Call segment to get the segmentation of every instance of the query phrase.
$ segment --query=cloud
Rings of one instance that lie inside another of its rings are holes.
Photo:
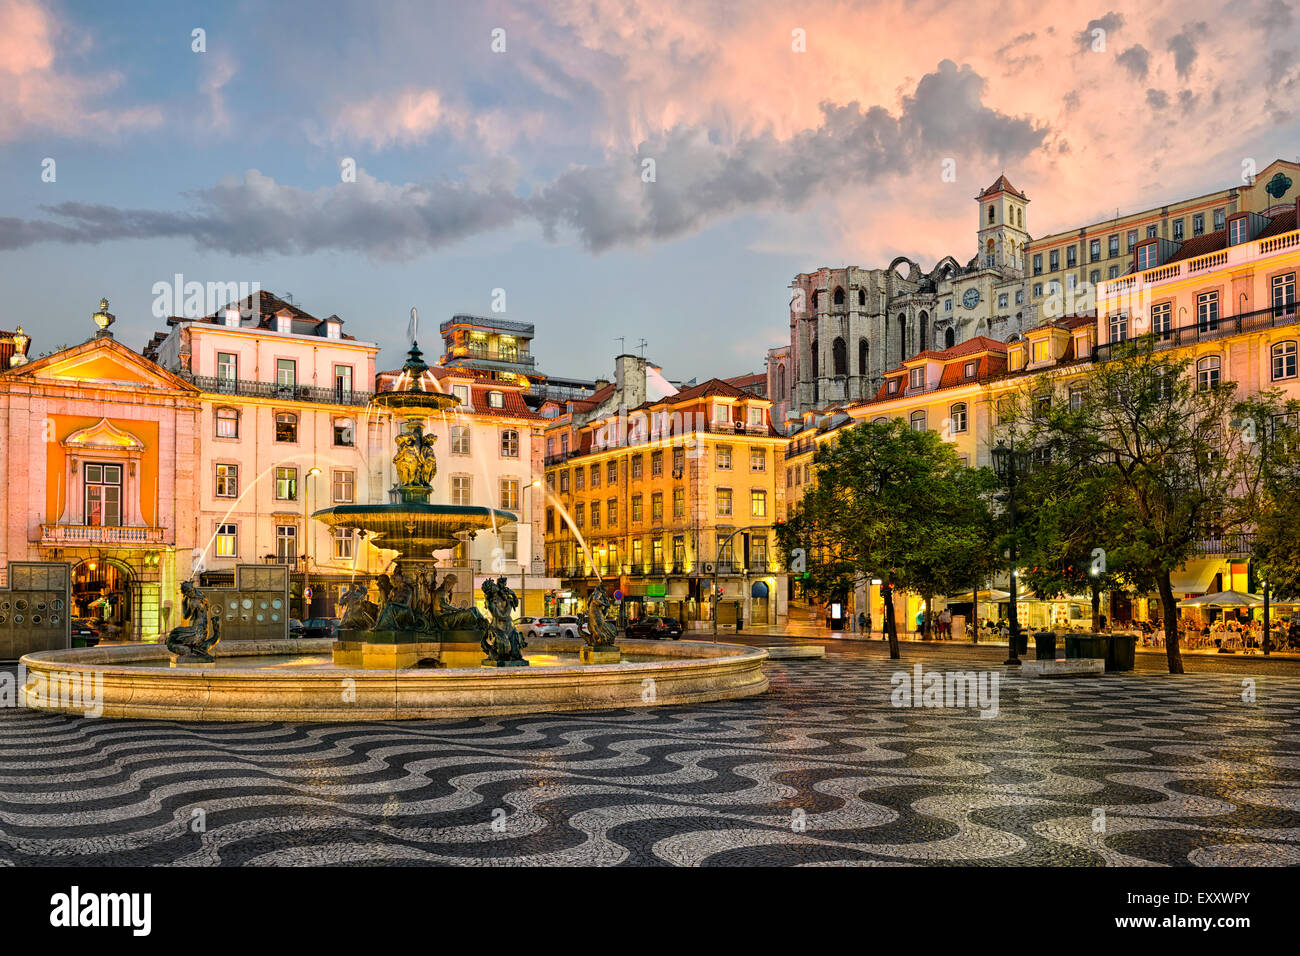
[[[702,124],[684,124],[642,143],[633,155],[616,156],[599,165],[571,167],[524,199],[516,193],[517,168],[504,165],[474,172],[463,181],[394,185],[360,174],[357,181],[311,191],[283,185],[256,171],[194,194],[198,208],[183,214],[73,203],[47,207],[54,221],[0,220],[0,248],[14,248],[40,241],[98,242],[110,239],[187,236],[201,246],[237,253],[307,253],[327,249],[357,251],[381,258],[402,258],[521,221],[536,221],[552,238],[567,228],[594,252],[641,241],[672,239],[741,212],[775,208],[794,209],[818,194],[905,174],[931,162],[938,177],[940,158],[1017,160],[1042,147],[1048,129],[984,105],[985,80],[968,67],[946,60],[919,81],[896,116],[881,107],[823,104],[821,124],[784,139],[765,131],[723,144]],[[652,159],[655,176],[642,176]]]
[[[1169,99],[1168,95],[1165,91],[1154,88],[1149,88],[1146,92],[1146,103],[1153,109],[1160,110],[1166,108],[1169,103]]]
[[[1135,44],[1122,52],[1117,58],[1118,63],[1136,77],[1143,80],[1148,76],[1150,55],[1147,49],[1140,44]]]
[[[1282,0],[1270,0],[1256,19],[1255,22],[1258,27],[1271,35],[1280,33],[1289,29],[1293,19],[1293,12],[1289,4]]]
[[[1199,37],[1203,36],[1208,30],[1208,25],[1203,21],[1186,24],[1182,31],[1170,38],[1167,43],[1167,49],[1174,54],[1176,72],[1180,78],[1187,78],[1198,55],[1197,42]]]
[[[1089,21],[1086,27],[1075,35],[1075,42],[1079,52],[1088,52],[1092,50],[1094,41],[1094,31],[1103,30],[1108,41],[1110,34],[1118,31],[1125,21],[1124,15],[1111,11],[1101,17]]]
[[[81,75],[59,67],[56,40],[64,28],[37,0],[0,0],[0,142],[12,141],[35,133],[85,137],[159,125],[163,120],[161,109],[145,105],[119,111],[95,107],[95,101],[122,85],[122,75],[116,71],[99,69]]]
[[[524,136],[537,134],[544,125],[544,116],[534,111],[519,112],[496,109],[475,109],[450,103],[438,89],[427,87],[407,87],[401,90],[343,104],[333,116],[327,136],[313,136],[319,141],[343,142],[358,141],[377,149],[393,146],[414,146],[439,132],[495,150],[505,148]]]

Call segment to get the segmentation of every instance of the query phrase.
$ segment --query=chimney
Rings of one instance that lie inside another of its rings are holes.
[[[621,354],[616,359],[616,376],[615,374],[617,404],[632,409],[644,403],[647,397],[646,384],[646,359],[628,354]]]
[[[236,328],[240,327],[241,318],[239,309],[235,307],[228,307],[225,311],[225,324],[227,327]]]

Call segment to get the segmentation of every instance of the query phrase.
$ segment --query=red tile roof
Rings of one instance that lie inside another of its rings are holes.
[[[1228,242],[1228,233],[1226,228],[1185,240],[1174,254],[1168,257],[1166,263],[1188,260],[1227,248]],[[1297,209],[1290,207],[1275,215],[1252,241],[1268,238],[1295,230],[1297,226]]]
[[[279,312],[286,311],[291,315],[291,330],[300,334],[324,334],[321,328],[327,319],[318,318],[265,290],[259,290],[257,307],[259,320],[257,326],[243,326],[249,328],[274,329],[273,317]],[[225,325],[225,309],[234,307],[246,310],[252,307],[251,297],[228,303],[212,315],[192,320],[182,317],[172,316],[166,320],[168,325],[176,325],[182,322],[191,321],[216,325]],[[345,340],[355,340],[355,336],[340,332],[340,337]],[[343,322],[335,315],[327,318]]]
[[[978,198],[982,198],[996,193],[1005,191],[1018,198],[1028,201],[1026,197],[1011,184],[1004,173],[997,178],[992,185],[981,191]]]

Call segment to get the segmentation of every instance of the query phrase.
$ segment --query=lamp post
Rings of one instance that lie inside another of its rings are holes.
[[[1009,526],[1011,534],[1009,588],[1009,658],[1003,663],[1019,667],[1021,663],[1017,651],[1019,631],[1017,599],[1016,564],[1017,555],[1014,536],[1016,523],[1016,511],[1015,490],[1019,472],[1024,470],[1024,453],[1008,447],[1000,440],[991,453],[995,472],[1007,489],[1006,494],[997,496],[999,500],[1005,500],[1008,506]]]
[[[304,560],[303,617],[304,622],[310,617],[310,588],[309,581],[311,554],[311,542],[310,493],[312,485],[309,479],[304,490],[304,527],[306,539]],[[307,479],[313,478],[321,473],[321,469],[313,467],[306,474]]]

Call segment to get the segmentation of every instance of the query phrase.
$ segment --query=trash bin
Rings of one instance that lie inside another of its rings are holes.
[[[1066,635],[1065,642],[1067,659],[1090,658],[1106,660],[1108,653],[1108,640],[1104,635],[1092,634],[1080,634],[1076,635]]]
[[[1028,631],[1021,630],[1016,639],[1016,652],[1018,657],[1026,657],[1028,652]]]
[[[1055,660],[1056,648],[1056,633],[1049,631],[1041,631],[1034,634],[1037,660]]]
[[[1128,634],[1113,634],[1108,636],[1107,642],[1106,671],[1129,671],[1134,670],[1137,636]]]

